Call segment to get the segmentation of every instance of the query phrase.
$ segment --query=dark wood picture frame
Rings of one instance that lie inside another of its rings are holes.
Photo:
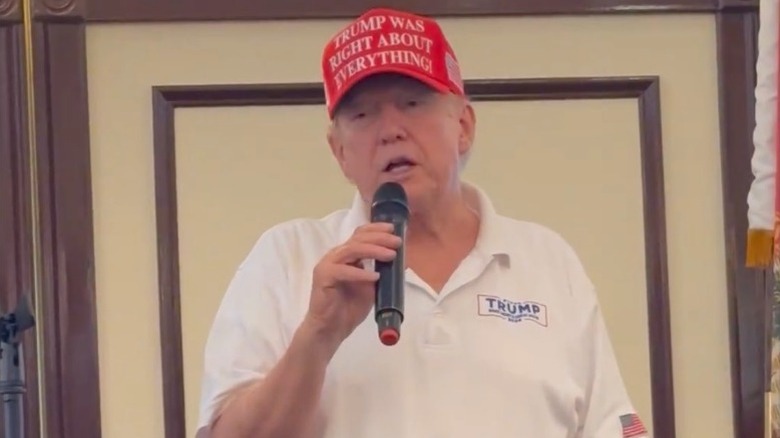
[[[651,386],[654,430],[657,437],[675,438],[675,418],[672,367],[672,349],[666,247],[666,231],[659,82],[658,77],[621,77],[611,78],[582,77],[467,81],[466,88],[472,101],[507,101],[636,98],[639,119],[645,236],[645,247],[649,345],[653,346],[651,352]],[[166,437],[184,437],[194,433],[185,429],[185,418],[182,346],[176,186],[176,153],[174,114],[176,108],[241,106],[324,105],[324,95],[321,85],[316,83],[180,86],[153,87],[153,132],[155,156],[155,182],[157,225],[160,324]]]

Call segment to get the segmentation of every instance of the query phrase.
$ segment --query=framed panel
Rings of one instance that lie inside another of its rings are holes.
[[[653,424],[656,437],[675,438],[675,419],[667,263],[659,84],[657,77],[593,78],[522,79],[467,81],[467,91],[473,101],[498,101],[637,98],[639,116],[645,239],[645,248],[649,344],[653,346],[650,352]],[[289,84],[178,86],[160,86],[153,89],[155,168],[155,183],[157,226],[160,324],[166,437],[186,437],[185,422],[179,266],[174,112],[176,108],[195,107],[270,105],[324,105],[324,97],[321,86],[315,83]]]

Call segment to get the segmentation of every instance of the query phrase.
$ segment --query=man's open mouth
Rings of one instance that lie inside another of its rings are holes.
[[[394,160],[393,160],[385,167],[384,172],[400,172],[408,170],[416,164],[409,159],[403,158],[399,158]]]

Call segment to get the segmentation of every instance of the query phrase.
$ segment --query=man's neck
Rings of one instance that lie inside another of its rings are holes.
[[[408,245],[426,248],[431,248],[447,246],[453,242],[453,237],[475,239],[479,224],[479,215],[460,193],[454,193],[446,197],[440,197],[434,203],[428,204],[426,208],[413,207],[409,219],[406,238]]]

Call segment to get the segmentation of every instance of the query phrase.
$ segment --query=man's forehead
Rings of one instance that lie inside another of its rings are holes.
[[[436,90],[420,81],[405,75],[397,74],[376,74],[368,77],[362,80],[352,87],[345,95],[342,102],[346,104],[361,97],[388,91],[397,92],[401,91],[418,94],[426,94],[437,93]]]

